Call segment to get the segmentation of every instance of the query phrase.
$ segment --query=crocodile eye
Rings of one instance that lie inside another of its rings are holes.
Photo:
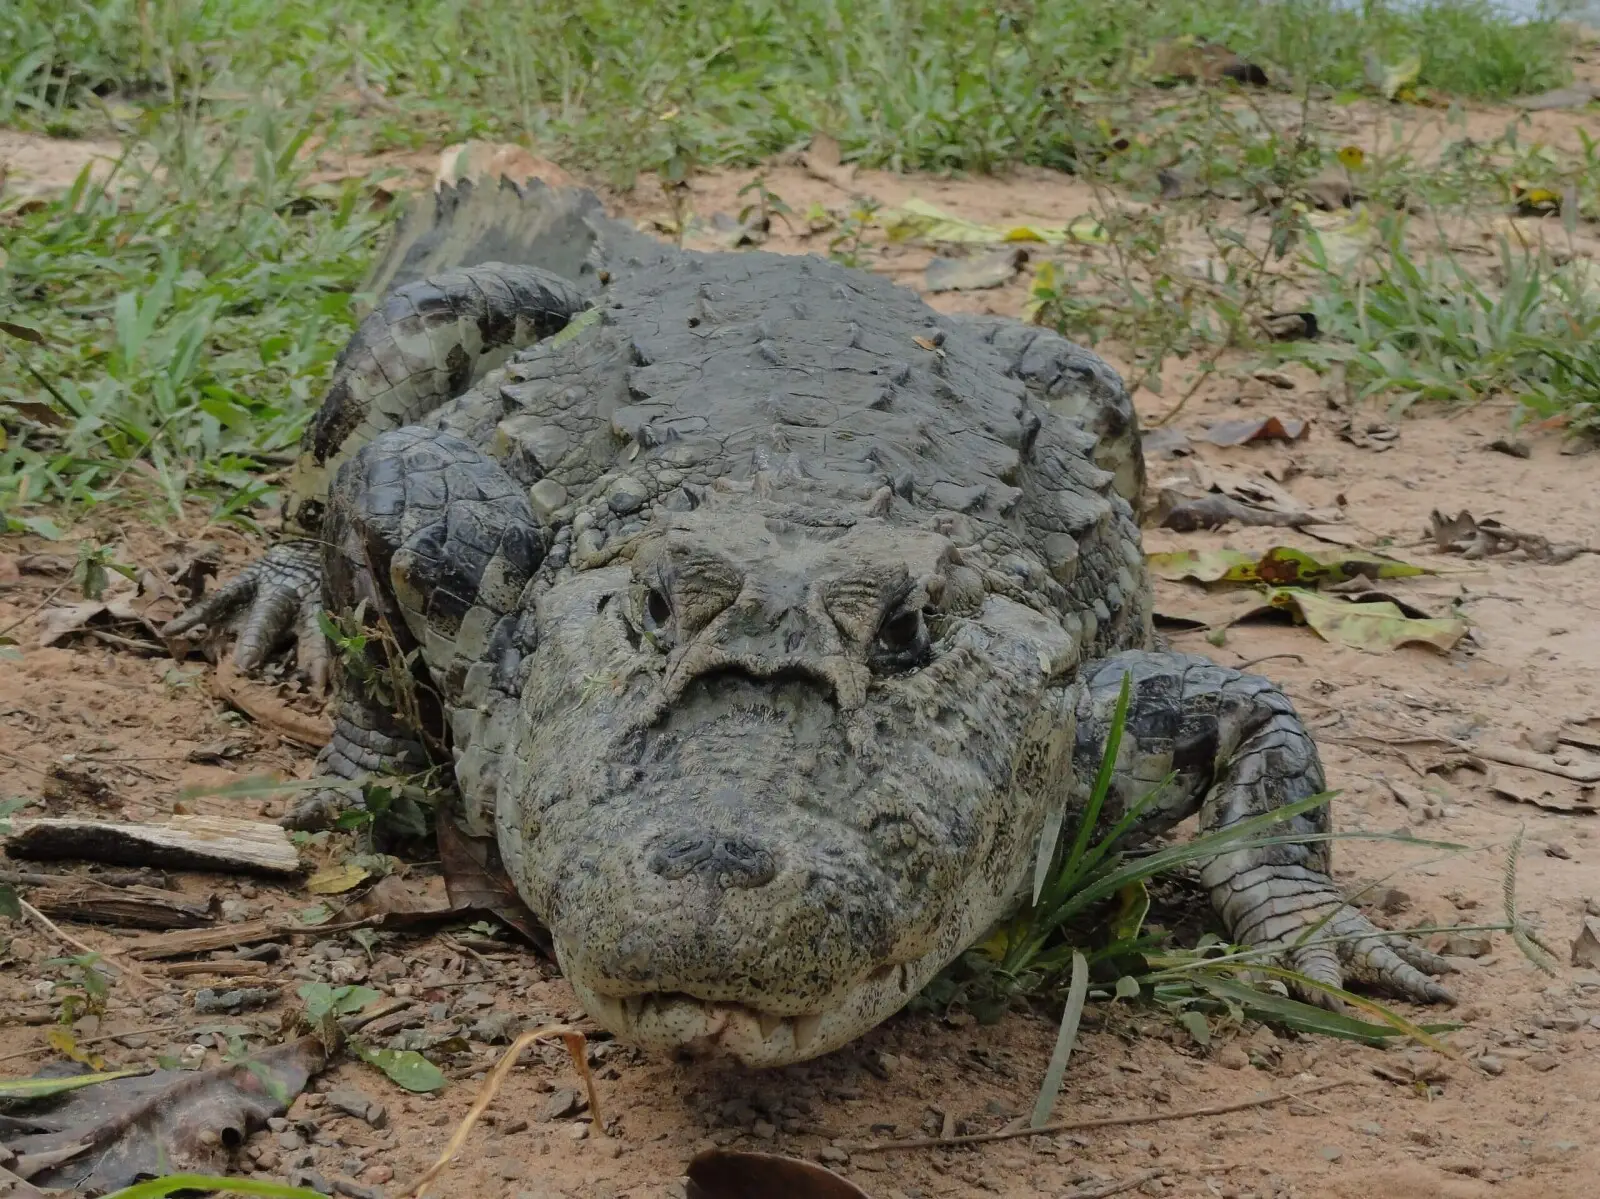
[[[663,630],[672,617],[671,604],[663,592],[657,588],[652,587],[647,594],[643,610],[646,628],[652,632]]]
[[[872,664],[879,669],[891,671],[911,669],[921,664],[929,649],[929,635],[921,610],[912,610],[898,613],[886,620],[880,628],[872,646]]]

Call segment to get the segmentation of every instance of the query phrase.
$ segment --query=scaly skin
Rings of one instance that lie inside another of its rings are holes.
[[[1317,752],[1288,701],[1271,683],[1191,657],[1149,651],[1151,600],[1133,511],[1143,479],[1135,416],[1119,377],[1100,358],[1052,334],[999,321],[941,316],[889,283],[820,261],[759,254],[669,254],[618,269],[591,317],[520,352],[476,387],[400,427],[342,441],[321,527],[325,602],[335,612],[363,608],[417,655],[433,710],[420,716],[450,742],[467,825],[493,834],[522,896],[550,929],[562,968],[595,1019],[637,1045],[727,1053],[758,1066],[826,1053],[882,1021],[1011,908],[1029,877],[1040,833],[1057,813],[1069,838],[1092,783],[1120,679],[1132,675],[1133,701],[1104,827],[1171,771],[1178,777],[1128,836],[1145,841],[1193,814],[1218,829],[1322,790]],[[1418,1000],[1449,999],[1428,976],[1445,963],[1377,929],[1343,903],[1320,844],[1238,850],[1202,864],[1216,911],[1235,939],[1272,948],[1323,982],[1358,976]],[[322,769],[400,768],[416,738],[345,684],[343,718]],[[1326,914],[1342,942],[1298,943]],[[1292,827],[1326,830],[1325,810]]]

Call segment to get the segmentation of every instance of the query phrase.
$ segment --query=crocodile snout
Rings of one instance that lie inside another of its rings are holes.
[[[694,831],[667,837],[662,840],[649,855],[648,864],[651,871],[668,880],[700,877],[723,889],[760,887],[770,882],[778,871],[774,855],[751,838],[705,831]]]

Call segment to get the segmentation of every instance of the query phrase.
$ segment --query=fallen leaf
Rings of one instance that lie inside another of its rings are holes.
[[[1413,53],[1393,64],[1385,64],[1369,51],[1363,59],[1368,82],[1386,99],[1392,101],[1405,98],[1402,93],[1410,92],[1418,81],[1422,64],[1421,54]]]
[[[1435,572],[1420,566],[1373,554],[1337,552],[1315,552],[1279,545],[1258,556],[1231,550],[1188,550],[1147,554],[1147,560],[1158,577],[1174,581],[1188,579],[1206,583],[1265,583],[1277,586],[1314,586],[1346,582],[1359,577],[1374,579],[1418,576]]]
[[[553,948],[548,932],[525,904],[502,863],[496,841],[491,837],[474,837],[464,831],[446,814],[435,821],[442,872],[452,908],[474,908],[491,913],[524,936],[530,944],[553,956]]]
[[[382,879],[363,896],[341,909],[339,915],[342,922],[392,915],[442,912],[450,909],[448,905],[438,902],[428,895],[412,890],[399,876],[391,875]]]
[[[800,1159],[777,1155],[712,1148],[697,1154],[687,1167],[687,1199],[867,1199],[866,1193],[852,1183],[822,1166]]]
[[[1244,59],[1225,45],[1190,35],[1159,40],[1134,67],[1138,73],[1158,84],[1205,83],[1216,84],[1226,79],[1263,87],[1268,85],[1268,77],[1261,67]]]
[[[1144,456],[1148,459],[1159,454],[1174,457],[1193,453],[1189,438],[1182,430],[1169,426],[1161,426],[1141,432],[1141,445]]]
[[[1279,341],[1313,340],[1318,337],[1319,327],[1315,314],[1310,312],[1280,312],[1268,314],[1260,319],[1260,326],[1271,339]]]
[[[1205,436],[1208,441],[1219,446],[1236,446],[1255,441],[1275,440],[1294,441],[1304,437],[1308,429],[1307,421],[1290,418],[1286,419],[1270,416],[1265,418],[1223,421],[1213,425],[1206,430]]]
[[[1557,109],[1583,107],[1600,96],[1600,90],[1593,84],[1579,82],[1571,85],[1550,90],[1534,96],[1516,98],[1511,102],[1526,111],[1541,111]]]
[[[146,1179],[178,1173],[225,1173],[235,1152],[271,1117],[280,1115],[327,1062],[323,1047],[316,1037],[305,1037],[208,1071],[164,1070],[87,1085],[53,1104],[11,1116],[5,1144],[19,1159],[11,1168],[37,1185],[100,1194]],[[32,1172],[18,1168],[26,1161],[66,1153],[71,1155]]]
[[[1028,252],[1020,248],[1002,248],[983,254],[965,258],[935,257],[924,270],[927,290],[931,292],[978,290],[1001,286],[1011,281],[1028,260]]]
[[[515,144],[470,140],[441,150],[435,178],[435,190],[453,186],[465,180],[498,182],[502,177],[520,186],[535,178],[553,188],[570,188],[578,186],[576,180],[557,164]]]
[[[322,895],[341,894],[354,888],[370,877],[371,872],[358,865],[347,863],[340,865],[328,867],[316,872],[307,880],[306,888],[311,894]]]
[[[1195,499],[1186,498],[1164,490],[1158,498],[1161,527],[1183,532],[1217,529],[1231,522],[1247,526],[1298,527],[1326,522],[1327,515],[1315,512],[1282,512],[1243,502],[1224,495],[1214,494]]]
[[[353,1041],[349,1044],[353,1052],[365,1062],[377,1068],[403,1089],[416,1093],[429,1093],[442,1089],[446,1084],[446,1077],[439,1068],[416,1051],[375,1048]]]
[[[846,192],[853,190],[855,173],[854,167],[843,165],[841,148],[837,139],[825,133],[816,133],[802,156],[803,164],[809,174]]]
[[[920,199],[912,198],[899,207],[880,210],[878,219],[891,241],[900,242],[915,240],[934,243],[969,244],[998,244],[1010,242],[1038,242],[1046,244],[1061,244],[1067,242],[1100,243],[1105,240],[1104,229],[1090,216],[1081,216],[1066,226],[1042,225],[991,226],[953,216]]]
[[[332,721],[327,715],[315,716],[291,707],[279,697],[274,687],[242,676],[232,664],[231,656],[226,655],[219,659],[211,681],[212,690],[215,695],[258,723],[286,738],[312,748],[322,748],[332,737]]]
[[[1417,618],[1408,616],[1391,600],[1352,602],[1297,588],[1271,588],[1266,595],[1269,605],[1286,610],[1296,615],[1326,640],[1373,653],[1389,652],[1407,644],[1420,643],[1431,645],[1443,651],[1451,649],[1468,631],[1467,622],[1454,618]]]
[[[1573,942],[1571,954],[1571,964],[1576,966],[1600,969],[1600,918],[1586,917],[1583,921],[1578,935]]]
[[[42,646],[56,645],[72,634],[97,625],[108,629],[127,624],[136,625],[152,639],[151,649],[158,649],[162,643],[156,628],[148,623],[134,605],[132,596],[105,601],[98,600],[48,608],[39,615],[40,634],[38,644]]]
[[[1530,559],[1548,564],[1563,564],[1582,554],[1600,552],[1595,546],[1552,542],[1541,534],[1526,533],[1511,529],[1492,519],[1477,520],[1465,509],[1452,518],[1436,509],[1430,513],[1429,533],[1440,552],[1453,552],[1474,560],[1520,550]]]
[[[1504,799],[1537,807],[1549,811],[1568,813],[1593,813],[1596,809],[1590,793],[1572,784],[1555,782],[1550,777],[1531,770],[1513,773],[1498,769],[1490,772],[1488,784],[1492,793]]]

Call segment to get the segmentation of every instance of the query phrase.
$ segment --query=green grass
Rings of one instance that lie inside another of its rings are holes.
[[[332,359],[354,323],[354,293],[386,220],[360,184],[310,195],[298,155],[311,137],[356,150],[433,146],[464,135],[531,141],[556,159],[630,185],[640,172],[750,163],[803,144],[817,129],[837,134],[849,160],[898,168],[984,171],[1019,161],[1064,168],[1135,195],[1153,195],[1157,169],[1176,166],[1246,190],[1303,178],[1329,161],[1333,144],[1268,119],[1256,97],[1142,87],[1137,66],[1156,39],[1188,33],[1224,41],[1300,91],[1363,88],[1366,64],[1421,55],[1420,87],[1490,98],[1548,87],[1566,79],[1567,36],[1553,20],[1508,26],[1481,0],[1367,5],[1361,18],[1324,0],[1091,0],[1070,4],[853,0],[661,4],[422,0],[14,0],[0,7],[0,122],[60,133],[111,134],[144,141],[155,161],[121,168],[133,187],[114,202],[85,186],[53,206],[0,212],[5,239],[0,285],[0,393],[0,520],[48,534],[60,513],[134,495],[174,512],[186,496],[206,498],[221,519],[246,521],[295,444]],[[1221,299],[1175,284],[1171,230],[1156,218],[1115,231],[1116,304],[1079,304],[1073,332],[1128,341],[1141,367],[1243,340],[1253,308],[1271,299],[1261,264],[1228,247],[1232,231],[1211,222],[1235,278]],[[1489,159],[1464,151],[1454,188],[1505,187],[1528,155]],[[1546,383],[1588,380],[1588,351],[1541,358]],[[1414,180],[1417,166],[1398,154],[1385,162],[1388,180]]]

